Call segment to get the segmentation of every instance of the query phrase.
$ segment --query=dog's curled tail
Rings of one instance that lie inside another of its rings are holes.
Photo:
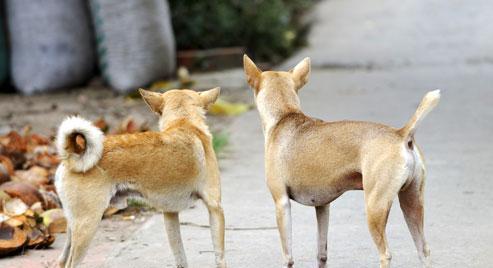
[[[102,157],[104,136],[103,132],[89,121],[77,116],[71,116],[64,120],[59,127],[56,139],[56,146],[60,159],[63,160],[68,169],[74,172],[86,172],[95,166]]]
[[[421,121],[438,103],[440,99],[440,90],[435,90],[429,92],[424,96],[415,113],[403,128],[399,129],[398,132],[402,137],[407,138],[413,136],[416,128]]]

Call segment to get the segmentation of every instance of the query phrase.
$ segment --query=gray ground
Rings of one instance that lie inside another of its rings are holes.
[[[312,57],[313,71],[309,82],[299,95],[305,113],[327,120],[355,119],[376,121],[396,126],[402,126],[414,111],[416,106],[426,91],[438,88],[442,89],[442,101],[418,129],[416,138],[425,153],[429,172],[426,189],[426,212],[425,229],[431,249],[434,267],[490,267],[493,260],[493,198],[491,194],[493,188],[491,158],[493,154],[491,139],[493,132],[493,90],[493,3],[486,0],[466,1],[389,1],[332,0],[321,2],[316,10],[318,21],[310,37],[311,45],[287,62],[284,66],[291,66],[304,56]],[[230,267],[279,267],[281,259],[279,238],[275,225],[274,206],[264,182],[263,169],[263,138],[257,111],[250,111],[230,122],[230,145],[222,162],[223,204],[228,228],[226,232],[227,261]],[[329,267],[378,267],[378,256],[366,226],[362,192],[348,192],[332,204],[329,232]],[[166,239],[161,215],[155,215],[124,239],[94,245],[86,259],[86,267],[172,267],[173,260]],[[181,214],[184,241],[190,267],[213,267],[213,256],[209,230],[198,225],[207,225],[207,214],[202,204]],[[315,267],[316,243],[315,213],[313,208],[292,204],[295,267]],[[418,258],[398,205],[394,204],[387,229],[393,258],[393,267],[419,267]],[[223,78],[228,80],[243,79],[240,72],[229,72]]]

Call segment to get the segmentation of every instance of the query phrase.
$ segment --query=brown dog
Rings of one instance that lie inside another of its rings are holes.
[[[347,190],[364,190],[364,195],[369,229],[380,254],[380,267],[389,267],[391,256],[388,247],[385,231],[389,211],[394,198],[398,196],[402,210],[416,246],[420,258],[425,265],[429,265],[429,250],[423,234],[423,192],[426,171],[422,155],[414,140],[415,128],[428,112],[437,105],[440,95],[438,90],[430,92],[425,96],[411,120],[401,129],[397,129],[377,123],[352,121],[326,122],[306,116],[301,110],[297,93],[307,81],[310,70],[310,62],[307,57],[289,72],[261,71],[245,54],[244,59],[244,68],[248,82],[254,91],[256,103],[262,122],[265,139],[265,158],[266,180],[276,206],[277,223],[281,238],[284,267],[292,267],[293,263],[291,247],[291,223],[290,198],[302,204],[315,207],[318,224],[318,259],[319,267],[325,267],[327,258],[327,241],[329,204]]]
[[[62,267],[73,267],[80,264],[104,212],[115,193],[120,192],[141,197],[157,208],[163,210],[169,242],[175,258],[177,267],[188,267],[180,233],[179,212],[187,208],[197,199],[202,199],[209,211],[212,237],[217,267],[226,267],[224,259],[224,217],[221,205],[221,194],[218,164],[212,145],[212,137],[205,122],[205,109],[218,98],[220,90],[216,88],[208,91],[198,93],[190,90],[171,90],[163,94],[140,90],[141,95],[152,110],[160,115],[159,128],[161,132],[149,132],[109,136],[104,137],[103,133],[89,122],[79,117],[70,117],[61,124],[57,137],[57,146],[62,162],[56,171],[56,187],[62,201],[68,222],[68,238],[59,262]]]

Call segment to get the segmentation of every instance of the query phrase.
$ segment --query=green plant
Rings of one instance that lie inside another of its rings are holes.
[[[189,0],[169,0],[170,5],[173,25],[176,41],[179,49],[201,49],[235,45],[235,42],[239,37],[237,30],[240,27],[238,17],[238,13],[230,1],[224,0],[198,1]]]
[[[142,208],[146,208],[150,206],[144,201],[144,200],[136,198],[129,198],[128,197],[127,202],[128,207]]]
[[[211,0],[207,1],[187,0],[170,0],[173,25],[178,49],[202,49],[232,46],[244,46],[256,59],[276,62],[289,55],[298,47],[304,44],[305,36],[309,25],[302,22],[301,17],[306,10],[314,4],[315,0],[255,0],[251,1],[233,0]]]
[[[212,142],[213,144],[213,148],[216,153],[218,153],[223,150],[228,143],[229,141],[229,135],[224,132],[220,132],[218,133],[213,133],[213,138]]]

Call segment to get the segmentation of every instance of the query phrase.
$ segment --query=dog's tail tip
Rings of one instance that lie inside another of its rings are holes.
[[[78,116],[70,116],[63,121],[59,127],[56,139],[56,143],[57,149],[60,159],[64,160],[67,167],[74,172],[85,172],[95,166],[102,157],[104,136],[103,132],[89,121]]]
[[[441,91],[440,89],[437,89],[430,91],[425,95],[425,99],[426,98],[433,101],[438,101],[441,97]]]
[[[427,114],[437,106],[441,97],[441,89],[435,89],[437,90],[430,91],[426,93],[414,114],[404,127],[398,131],[403,137],[407,138],[411,136],[415,133],[416,128],[418,125]]]

